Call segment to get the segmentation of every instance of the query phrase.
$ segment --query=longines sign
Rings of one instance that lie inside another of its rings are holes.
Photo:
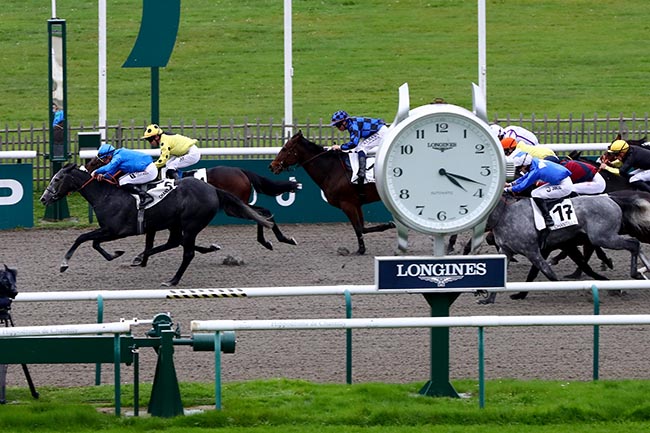
[[[378,291],[427,292],[469,292],[505,288],[506,282],[506,257],[502,255],[480,255],[474,256],[416,257],[375,257],[375,283]]]

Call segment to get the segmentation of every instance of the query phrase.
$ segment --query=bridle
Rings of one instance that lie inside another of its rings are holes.
[[[284,161],[279,161],[278,164],[283,171],[290,171],[292,166],[295,165],[299,167],[301,166],[304,167],[308,164],[314,161],[314,160],[327,153],[324,149],[323,151],[307,159],[306,161],[300,162],[287,166]],[[298,161],[299,157],[298,152],[294,149],[288,150],[285,148],[284,150],[291,156],[292,156]]]

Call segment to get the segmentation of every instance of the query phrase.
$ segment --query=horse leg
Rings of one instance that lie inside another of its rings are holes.
[[[198,232],[195,234],[190,234],[183,237],[182,246],[183,244],[183,256],[181,264],[173,278],[166,282],[161,283],[161,286],[165,287],[176,286],[179,282],[187,268],[193,259],[195,255],[195,242]]]
[[[396,227],[395,223],[391,221],[391,222],[379,224],[378,225],[365,227],[363,229],[363,234],[367,233],[382,232]]]
[[[601,270],[605,270],[605,268],[613,269],[613,262],[611,258],[607,256],[607,255],[603,249],[599,247],[592,247],[598,258],[601,262]],[[591,255],[590,253],[589,258]]]
[[[446,252],[448,255],[452,253],[453,253],[455,245],[456,244],[458,235],[456,234],[450,235],[447,247]]]
[[[286,243],[292,245],[297,245],[297,241],[292,237],[287,237],[283,234],[278,226],[275,221],[273,215],[270,210],[259,206],[252,205],[251,207],[263,216],[273,223],[273,225],[271,229],[274,234],[276,238],[279,242]],[[264,239],[263,230],[263,226],[258,224],[258,242],[259,242],[266,247],[271,250],[273,249],[272,244]],[[271,247],[268,247],[264,244],[267,243]]]
[[[104,242],[113,240],[118,238],[111,235],[108,230],[103,228],[99,228],[92,231],[81,235],[77,237],[73,244],[70,248],[66,253],[62,262],[60,266],[60,272],[63,272],[67,270],[69,266],[68,262],[71,258],[78,247],[83,243],[87,241],[91,241]]]
[[[156,247],[147,248],[141,253],[143,266],[144,267],[148,261],[148,258],[153,255],[175,248],[181,245],[182,235],[180,228],[174,227],[176,228],[170,228],[170,234],[168,239],[166,243]],[[153,244],[153,235],[151,241]]]
[[[134,258],[131,264],[132,267],[138,266],[143,267],[147,267],[148,256],[146,257],[144,256],[144,252],[152,249],[155,238],[156,232],[154,231],[147,231],[145,237],[145,247],[144,251]]]
[[[349,202],[344,202],[346,203],[342,203],[341,209],[349,219],[353,227],[358,243],[358,249],[357,254],[361,255],[365,254],[366,250],[365,243],[363,238],[364,230],[364,225],[363,216],[361,208],[358,204],[354,204]]]
[[[123,255],[125,251],[121,250],[117,250],[112,254],[108,253],[101,245],[101,241],[95,240],[92,244],[93,248],[101,254],[107,261],[111,261]]]

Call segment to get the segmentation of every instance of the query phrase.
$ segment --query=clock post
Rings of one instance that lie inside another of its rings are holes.
[[[408,246],[408,228],[434,237],[433,255],[429,257],[408,257],[376,258],[375,275],[378,290],[422,293],[429,306],[431,317],[448,317],[451,306],[461,293],[493,290],[505,287],[506,259],[504,255],[445,256],[445,236],[472,230],[472,252],[476,251],[483,239],[487,218],[500,199],[506,179],[505,155],[497,138],[488,126],[483,94],[477,86],[473,85],[474,112],[454,105],[437,103],[409,109],[408,84],[403,84],[399,90],[398,112],[377,155],[376,166],[377,187],[383,202],[395,218],[398,231],[398,247],[405,252]],[[422,395],[459,397],[449,380],[449,328],[435,327],[430,330],[430,379],[420,391]]]

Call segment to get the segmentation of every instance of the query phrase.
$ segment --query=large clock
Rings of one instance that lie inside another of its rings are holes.
[[[501,145],[487,123],[468,110],[458,106],[441,103],[422,106],[409,111],[406,117],[390,129],[377,155],[376,172],[378,190],[385,205],[397,220],[408,228],[424,233],[438,235],[457,233],[478,226],[484,226],[485,221],[501,196],[506,179],[505,157]]]

